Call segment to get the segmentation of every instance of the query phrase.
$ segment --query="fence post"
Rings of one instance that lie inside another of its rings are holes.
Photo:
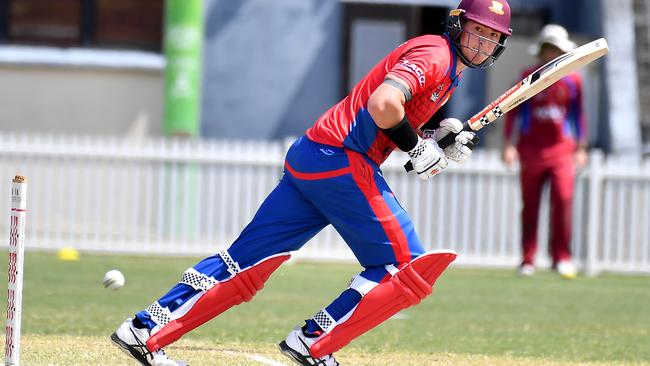
[[[598,251],[602,196],[603,176],[602,168],[604,163],[604,157],[602,151],[598,150],[594,150],[590,155],[589,161],[590,161],[588,173],[589,185],[588,216],[587,225],[588,231],[586,252],[586,259],[584,268],[586,276],[591,277],[597,275],[599,270],[598,265],[597,251]]]

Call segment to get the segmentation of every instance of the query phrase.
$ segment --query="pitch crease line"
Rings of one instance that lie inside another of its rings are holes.
[[[260,355],[255,354],[251,354],[243,352],[228,351],[224,351],[225,353],[241,355],[252,360],[268,365],[273,366],[288,366],[285,364]]]

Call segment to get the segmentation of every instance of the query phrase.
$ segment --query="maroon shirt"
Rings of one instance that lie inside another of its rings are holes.
[[[565,77],[530,99],[506,115],[504,135],[507,141],[511,141],[512,136],[516,134],[518,138],[517,147],[521,160],[553,160],[572,156],[578,145],[586,143],[586,122],[583,109],[582,94],[582,77],[577,73],[572,73]],[[522,78],[536,70],[540,66],[534,66],[523,73]]]

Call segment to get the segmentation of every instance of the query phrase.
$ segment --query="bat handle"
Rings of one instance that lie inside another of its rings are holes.
[[[445,137],[438,141],[438,146],[442,149],[443,149],[453,144],[458,133],[449,133],[449,134],[445,136]],[[413,170],[413,166],[410,160],[409,162],[405,163],[404,168],[407,172],[409,172]],[[470,131],[471,131],[471,129],[467,121],[463,123],[463,130]]]
[[[445,137],[438,141],[438,146],[442,149],[444,149],[449,146],[455,143],[455,139],[458,134],[456,133],[450,133],[445,136]]]

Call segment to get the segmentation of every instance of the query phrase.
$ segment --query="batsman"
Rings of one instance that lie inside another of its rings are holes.
[[[327,225],[332,225],[345,241],[363,268],[337,298],[293,329],[279,345],[280,351],[299,365],[339,366],[333,353],[403,309],[416,304],[429,295],[437,278],[457,256],[452,250],[425,252],[408,214],[402,207],[384,179],[380,166],[395,148],[407,153],[417,175],[425,181],[446,169],[449,160],[460,163],[468,159],[477,140],[472,131],[462,131],[462,124],[458,119],[448,118],[438,122],[426,123],[450,98],[459,84],[462,71],[468,67],[482,69],[490,67],[505,50],[506,41],[511,34],[509,4],[504,0],[463,0],[448,16],[446,33],[439,35],[425,35],[411,39],[399,46],[373,67],[345,98],[325,112],[305,134],[296,140],[287,152],[282,179],[261,205],[254,217],[228,249],[204,259],[184,272],[179,282],[160,298],[124,322],[110,337],[115,344],[143,365],[185,365],[166,356],[162,349],[188,332],[236,305],[251,300],[278,267]],[[442,150],[436,143],[450,133],[457,133],[454,143]],[[425,124],[433,129],[422,131]]]

